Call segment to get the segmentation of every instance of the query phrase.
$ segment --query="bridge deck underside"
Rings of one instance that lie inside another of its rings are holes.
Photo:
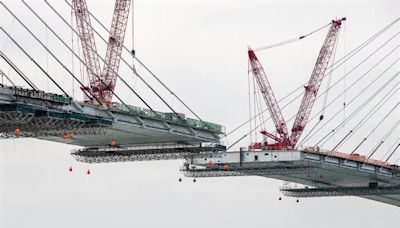
[[[193,143],[200,142],[206,140],[196,139],[194,136],[176,133],[160,129],[148,128],[130,124],[115,124],[111,127],[105,128],[101,134],[97,135],[77,135],[73,138],[63,139],[62,135],[58,136],[45,136],[37,137],[40,139],[75,145],[83,146],[87,147],[98,146],[102,146],[110,144],[111,140],[116,140],[117,144],[125,145],[140,144],[149,144],[172,143],[176,142],[185,143]]]
[[[300,184],[308,186],[319,187],[327,187],[331,186],[348,187],[368,186],[372,182],[376,182],[380,186],[400,186],[400,174],[392,175],[377,171],[380,169],[372,170],[367,170],[359,167],[349,167],[343,166],[342,162],[335,164],[325,162],[303,159],[299,161],[283,162],[259,162],[243,163],[241,166],[237,163],[228,164],[229,168],[224,167],[222,164],[204,167],[195,167],[194,169],[186,167],[181,170],[186,176],[193,177],[210,177],[233,176],[261,176]],[[387,195],[364,195],[360,197],[377,201],[393,205],[400,206],[400,194],[389,194]]]

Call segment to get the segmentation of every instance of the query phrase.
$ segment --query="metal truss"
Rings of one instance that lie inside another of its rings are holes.
[[[283,195],[290,197],[304,198],[313,197],[322,197],[345,196],[356,196],[379,195],[387,195],[400,194],[400,186],[379,186],[375,187],[332,187],[310,188],[281,188],[280,190]]]
[[[18,112],[0,112],[0,138],[25,137],[36,137],[53,135],[54,136],[60,136],[64,134],[71,133],[83,135],[92,135],[105,134],[106,128],[99,124],[89,123],[77,120],[69,119],[63,119],[47,117],[36,117],[32,114],[25,114]],[[18,128],[20,131],[17,135],[15,130]]]
[[[213,177],[236,176],[264,176],[279,175],[302,174],[306,173],[309,169],[314,167],[282,167],[260,168],[246,168],[242,167],[225,169],[221,168],[211,168],[195,169],[191,169],[186,167],[181,169],[181,172],[187,177],[194,177],[198,178],[205,177]]]
[[[173,160],[184,159],[189,157],[202,156],[214,154],[219,152],[222,149],[218,147],[206,147],[192,146],[188,145],[187,147],[176,146],[167,148],[153,148],[149,147],[147,148],[142,146],[137,148],[133,147],[127,148],[115,148],[111,147],[105,148],[87,148],[76,150],[71,153],[74,158],[79,162],[90,163],[102,163],[119,162],[140,161],[163,160]]]

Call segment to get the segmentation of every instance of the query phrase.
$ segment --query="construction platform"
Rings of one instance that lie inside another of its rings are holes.
[[[204,121],[187,118],[183,115],[153,111],[146,109],[114,103],[110,109],[106,109],[82,102],[75,101],[65,96],[12,86],[7,86],[0,84],[0,138],[19,137],[28,137],[86,147],[103,147],[115,142],[119,147],[135,145],[153,145],[178,144],[199,145],[203,143],[218,143],[221,135],[226,131],[223,126]]]
[[[357,196],[397,206],[400,206],[400,169],[397,165],[392,165],[374,160],[366,159],[341,153],[308,148],[303,150],[287,150],[279,151],[269,150],[247,151],[243,148],[240,152],[222,152],[217,154],[191,157],[186,159],[185,163],[181,170],[186,177],[213,177],[236,176],[261,176],[300,184],[305,187],[284,186],[280,190],[284,195],[292,197],[317,197],[340,196]]]

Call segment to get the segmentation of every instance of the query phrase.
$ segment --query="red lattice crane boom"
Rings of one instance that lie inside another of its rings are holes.
[[[304,95],[292,129],[292,133],[289,140],[290,141],[290,145],[293,149],[295,147],[308,121],[314,103],[321,85],[322,80],[324,76],[336,44],[337,39],[342,22],[346,20],[346,17],[341,19],[332,21],[329,31],[321,49],[309,81],[305,87],[305,93]]]
[[[251,71],[253,74],[257,82],[259,88],[267,105],[269,111],[279,137],[276,136],[264,130],[262,133],[275,140],[280,143],[288,143],[284,141],[288,139],[288,132],[287,128],[286,123],[282,114],[281,110],[275,97],[271,86],[268,80],[266,73],[257,57],[254,52],[250,47],[248,51],[249,62],[251,67]]]
[[[97,50],[94,35],[92,30],[90,17],[86,2],[85,0],[72,0],[73,10],[75,14],[76,22],[77,27],[80,38],[84,60],[88,67],[87,71],[90,83],[89,87],[81,88],[85,90],[90,90],[92,86],[92,82],[95,82],[100,74],[100,66],[99,59],[97,55]],[[92,93],[96,96],[98,94]]]
[[[128,21],[131,0],[116,0],[112,22],[107,47],[106,55],[102,72],[100,70],[100,66],[94,37],[87,5],[85,0],[72,0],[72,5],[74,10],[77,23],[78,31],[80,35],[81,43],[83,51],[84,59],[89,68],[87,71],[89,76],[90,86],[82,89],[90,90],[94,96],[106,106],[108,106],[111,102],[117,79],[117,73],[119,69],[124,39]]]
[[[273,148],[283,149],[281,148],[294,149],[307,123],[322,81],[335,46],[342,21],[346,20],[346,17],[339,20],[334,20],[329,24],[331,25],[329,31],[321,49],[309,81],[305,87],[305,93],[298,112],[293,126],[291,135],[289,136],[286,123],[283,116],[265,72],[253,50],[249,48],[248,53],[251,70],[256,80],[267,106],[276,129],[278,136],[270,133],[264,130],[261,133],[276,141],[276,144],[267,145]],[[303,38],[306,36],[302,36],[296,39],[298,40]]]

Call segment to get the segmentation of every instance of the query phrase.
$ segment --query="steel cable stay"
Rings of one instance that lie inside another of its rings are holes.
[[[364,109],[368,103],[372,101],[379,93],[383,91],[384,87],[385,87],[389,84],[387,84],[385,85],[369,98],[361,105],[354,111],[352,112],[350,116],[347,117],[329,133],[314,146],[316,146],[320,144],[320,142],[322,146],[324,144],[332,137],[331,133],[336,133],[337,131],[337,129],[339,129],[347,123],[354,117]],[[397,72],[397,74],[391,79],[393,79],[399,75],[399,72]],[[393,87],[394,89],[395,87],[395,86]],[[398,84],[395,85],[397,86]]]
[[[363,139],[354,149],[350,154],[351,154],[355,153],[358,149],[358,147],[359,149],[366,140],[367,142],[367,139],[371,136],[384,120],[385,119],[382,119],[369,134],[365,137]],[[399,89],[397,89],[388,99],[383,102],[384,105],[388,100],[393,95],[399,91]]]
[[[339,129],[347,123],[354,117],[364,109],[368,103],[372,101],[377,95],[383,91],[383,90],[389,83],[390,82],[399,75],[400,72],[397,72],[390,80],[389,82],[382,87],[377,91],[370,97],[361,105],[354,111],[352,112],[350,116],[346,117],[342,122],[333,129],[333,132],[338,132],[337,130]],[[385,95],[387,95],[400,84],[400,82],[399,82]],[[322,142],[322,145],[326,143],[332,136],[328,137],[330,138],[324,139],[326,140]],[[380,105],[379,101],[375,106]],[[380,100],[382,100],[386,97],[384,97]],[[355,99],[351,100],[354,101],[354,100]]]
[[[361,81],[364,77],[374,69],[388,57],[396,50],[400,47],[400,45],[398,45],[387,54],[383,57],[375,64],[357,79],[347,88],[338,95],[331,101],[329,103],[326,107],[328,107],[334,103],[342,95],[356,84]],[[317,98],[318,99],[320,98],[333,87],[337,85],[345,78],[365,62],[371,57],[379,50],[385,46],[388,42],[385,43],[385,44],[380,47],[375,51],[368,56],[360,63],[346,74],[343,76],[330,87],[320,94]],[[383,74],[397,63],[400,59],[400,58],[399,58],[387,68],[384,72],[379,75],[374,80],[374,82],[380,78]],[[310,119],[310,121],[311,121],[316,118],[321,114],[323,110],[322,110],[313,115]],[[303,144],[308,141],[309,137],[306,141],[304,137],[303,142],[304,143],[299,143],[299,145]],[[370,82],[368,87],[361,91],[362,92],[374,83]],[[294,114],[289,120],[289,121],[293,119],[295,116]],[[314,136],[316,134],[314,133],[313,133],[310,138]],[[333,116],[335,117],[338,113],[337,113]],[[320,122],[321,120],[321,115],[320,117]],[[322,127],[318,130],[322,129]],[[311,133],[307,134],[308,135]]]
[[[385,158],[389,153],[390,152],[392,151],[393,153],[392,149],[396,147],[396,144],[400,143],[400,138],[397,138],[393,144],[393,145],[389,147],[389,148],[386,152],[381,158],[380,160],[384,160]],[[389,156],[390,158],[390,155]]]
[[[393,148],[395,150],[398,148],[395,148],[398,143],[399,145],[400,139],[400,138],[397,138],[393,144],[393,145],[389,147],[389,148],[386,152],[381,158],[380,160],[384,160],[387,155],[391,152],[393,152]],[[386,159],[386,161],[390,159],[391,155],[390,154],[388,159]]]
[[[399,140],[399,138],[393,146],[392,146],[390,150],[388,150],[388,152],[384,155],[385,157],[387,153],[393,149],[392,151],[385,161],[387,163],[390,159],[396,152],[397,150],[400,146]],[[382,159],[383,161],[383,158]]]
[[[370,102],[379,94],[396,78],[397,78],[400,73],[400,71],[399,71],[395,74],[383,85],[369,97],[360,105],[358,106],[356,110],[351,113],[351,115],[350,115],[339,124],[331,131],[315,144],[314,147],[318,146],[323,140],[322,146],[328,140],[332,137],[332,133],[336,132],[337,128],[338,129],[352,119],[357,114],[366,107],[366,105]],[[354,97],[349,103],[349,104],[353,102],[356,98],[358,98],[360,93]],[[340,110],[327,121],[330,122],[340,111]],[[321,130],[320,128],[318,131]]]
[[[375,64],[357,79],[349,86],[338,95],[331,101],[329,103],[327,106],[328,107],[336,101],[344,94],[359,82],[374,69],[388,57],[396,50],[400,47],[400,45],[393,49],[386,55],[383,57]],[[399,57],[396,61],[395,61],[380,74],[376,77],[375,76],[374,80],[369,83],[367,87],[366,87],[358,94],[356,95],[358,96],[371,86],[372,86],[374,82],[375,82],[397,63],[400,59]],[[304,137],[302,141],[299,145],[306,143],[309,139],[313,137],[321,128],[319,130],[311,135],[311,132],[315,130],[313,128],[307,135],[307,137]],[[315,114],[310,120],[310,121],[316,118],[321,112],[321,111]],[[338,84],[343,78],[339,80],[334,84],[334,85]],[[347,107],[354,99],[354,98],[350,101],[351,102],[346,104]],[[337,115],[341,110],[335,114],[332,118],[337,116]],[[351,73],[354,69],[350,71]],[[331,118],[330,120],[327,122],[330,122]]]
[[[60,84],[55,81],[46,71],[46,70],[35,61],[32,56],[27,53],[24,48],[22,48],[18,42],[16,42],[14,38],[3,29],[3,27],[0,27],[0,30],[16,45],[24,54],[26,56],[37,66],[42,73],[46,75],[46,77],[50,79],[52,83],[54,83],[58,89],[63,92],[63,94],[67,96],[68,98],[72,98],[71,97],[60,85]],[[66,70],[69,72],[70,72],[67,68]],[[62,65],[62,64],[60,61],[59,63]],[[73,77],[75,77],[74,74]],[[57,58],[56,60],[58,60]]]
[[[186,108],[195,116],[200,120],[202,120],[181,98],[177,96],[175,92],[174,92],[163,82],[141,61],[136,57],[136,55],[133,50],[129,50],[123,43],[123,50],[127,51],[149,74],[154,78],[173,96]],[[121,60],[135,73],[142,82],[144,82],[147,87],[151,89],[153,93],[154,93],[162,100],[164,99],[145,81],[143,77],[141,77],[129,63],[121,56]],[[99,20],[89,11],[89,15],[106,31],[110,33],[109,29],[105,27],[103,23]],[[107,43],[104,39],[99,33],[92,25],[88,24],[92,29],[101,39]],[[48,6],[54,10],[55,11],[54,7],[46,0],[44,0]],[[73,9],[72,5],[66,0],[65,1],[70,8]]]
[[[0,57],[16,72],[35,92],[39,91],[38,87],[17,67],[1,50],[0,52]],[[10,79],[5,73],[0,70],[1,74],[3,75],[10,81],[13,86],[16,86],[16,84],[12,81]]]
[[[59,35],[38,15],[24,0],[21,1],[25,4],[25,5],[49,30],[70,52],[82,63],[91,71],[93,75],[95,75],[98,80],[105,86],[110,89],[110,92],[129,110],[131,109],[130,108],[115,92],[111,90],[107,84],[84,62],[75,52],[75,51],[71,49]],[[151,111],[153,109],[141,98],[139,94],[137,94],[132,88],[132,91]],[[121,78],[118,73],[116,73],[119,79],[120,78],[128,87],[129,89],[130,85],[126,83],[126,81]],[[101,57],[99,58],[103,60],[103,63],[105,60]],[[67,23],[69,26],[68,22]]]
[[[7,74],[5,74],[0,68],[0,74],[2,78],[1,84],[4,84],[4,78],[6,78],[9,82],[9,84],[10,82],[12,86],[16,86],[16,85],[10,78]]]
[[[378,112],[400,89],[396,87],[400,84],[400,82],[398,82],[395,86],[386,93],[376,104],[351,130],[351,134],[353,134],[359,130],[364,124]],[[363,141],[350,153],[352,154],[372,135],[379,126],[383,123],[387,116],[385,116],[385,117],[381,119],[377,125],[371,130],[367,136],[363,138]],[[335,149],[339,148],[342,144],[346,142],[349,138],[342,140],[341,144],[338,144]]]
[[[375,106],[373,110],[372,108],[359,122],[353,129],[353,133],[355,133],[357,131],[375,114],[388,102],[390,98],[397,93],[400,89],[398,87],[397,89],[393,91],[393,90],[399,83],[389,91],[389,92],[376,104],[380,106]],[[371,136],[384,120],[383,118],[370,133],[365,137],[364,137],[363,141],[365,141]],[[360,143],[357,147],[351,154],[355,152],[359,147],[363,143]],[[392,92],[392,94],[388,94]]]
[[[400,16],[382,29],[370,37],[365,41],[352,50],[341,58],[335,62],[330,66],[327,68],[329,69],[337,65],[339,65],[329,72],[324,76],[324,78],[346,62],[355,55],[360,52],[360,51],[371,43],[398,22],[400,21]],[[278,100],[278,103],[282,102],[289,97],[298,91],[301,91],[297,98],[301,96],[303,93],[303,89],[307,82],[293,90],[282,98]],[[239,125],[225,135],[223,136],[225,137],[233,133],[241,128],[247,124],[255,118],[256,118],[256,116]],[[262,114],[268,110],[269,109],[265,109],[261,112],[257,116]],[[290,103],[294,101],[289,102]]]
[[[393,124],[393,125],[381,139],[380,141],[375,147],[369,154],[367,158],[370,159],[376,152],[389,136],[393,133],[400,123],[400,119]],[[389,114],[393,112],[392,111],[396,109],[400,103],[399,101],[392,110],[389,113]]]

